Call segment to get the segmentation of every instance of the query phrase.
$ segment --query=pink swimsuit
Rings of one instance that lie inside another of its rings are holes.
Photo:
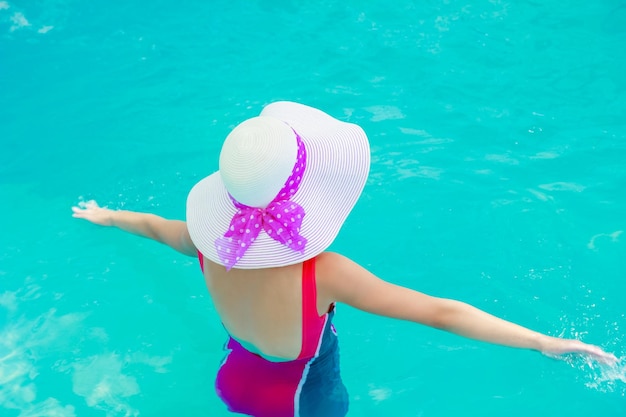
[[[258,417],[318,417],[344,417],[348,409],[348,394],[340,378],[338,341],[335,329],[331,322],[334,315],[334,307],[327,313],[320,317],[317,312],[317,304],[315,270],[315,258],[303,262],[302,270],[302,306],[303,328],[301,352],[296,360],[276,362],[248,350],[239,342],[231,336],[226,344],[227,355],[219,369],[216,381],[216,391],[231,411]],[[200,263],[203,268],[203,256],[199,254]]]

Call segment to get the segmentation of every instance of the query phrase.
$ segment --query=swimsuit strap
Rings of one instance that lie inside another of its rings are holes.
[[[199,262],[202,272],[204,272],[204,257],[202,253],[198,250],[198,256]]]
[[[297,359],[313,357],[317,353],[318,344],[325,321],[324,317],[319,316],[317,308],[317,295],[315,265],[315,257],[302,263],[302,345],[300,354]]]

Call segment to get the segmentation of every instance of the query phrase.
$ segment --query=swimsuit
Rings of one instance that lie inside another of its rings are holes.
[[[348,410],[348,394],[341,380],[339,368],[339,352],[337,335],[332,322],[334,307],[327,313],[320,317],[317,311],[315,272],[315,258],[303,262],[302,271],[302,324],[303,328],[301,352],[296,360],[280,361],[252,352],[230,335],[225,347],[228,352],[218,372],[216,380],[216,392],[230,411],[258,417],[344,417]],[[200,264],[203,269],[203,255],[199,254]]]

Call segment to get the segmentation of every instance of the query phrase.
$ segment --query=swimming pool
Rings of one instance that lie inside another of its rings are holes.
[[[0,338],[0,416],[227,416],[212,387],[225,338],[195,262],[150,242],[71,219],[71,205],[95,197],[100,203],[183,218],[186,194],[194,183],[217,168],[217,152],[228,130],[272,101],[288,99],[316,106],[335,116],[362,125],[371,140],[373,165],[365,192],[332,249],[347,254],[389,280],[436,295],[462,299],[498,315],[550,334],[580,337],[624,357],[626,164],[625,41],[626,6],[620,1],[522,2],[400,1],[396,3],[267,1],[100,2],[0,0]],[[374,317],[340,305],[336,319],[341,341],[343,379],[351,395],[351,416],[564,415],[622,416],[626,410],[626,370],[624,361],[610,370],[576,360],[556,361],[531,353],[482,344],[410,324]],[[398,208],[413,221],[392,240],[386,236],[401,225]]]

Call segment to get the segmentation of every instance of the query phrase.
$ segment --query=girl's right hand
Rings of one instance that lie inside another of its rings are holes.
[[[541,352],[547,356],[556,357],[566,354],[580,354],[585,355],[598,362],[608,365],[614,365],[618,360],[615,355],[606,352],[598,346],[587,344],[581,341],[573,339],[564,339],[547,336],[543,342]]]

